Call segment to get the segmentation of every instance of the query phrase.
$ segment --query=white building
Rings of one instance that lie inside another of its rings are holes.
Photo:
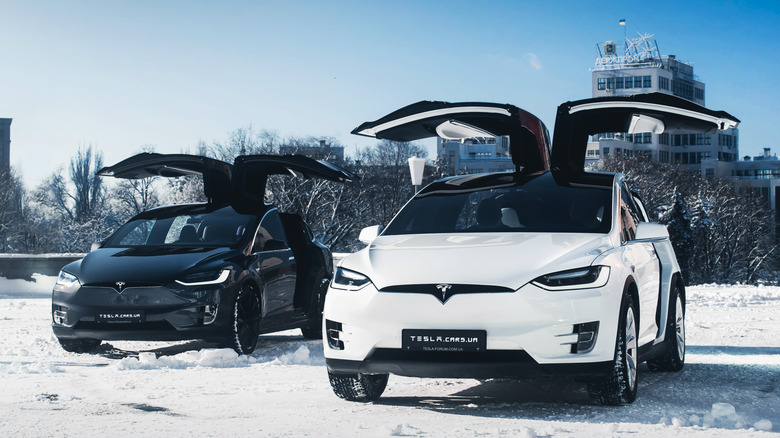
[[[610,40],[599,47],[599,55],[592,70],[592,97],[631,95],[641,93],[659,92],[677,96],[705,106],[705,85],[694,73],[692,64],[680,61],[673,55],[661,56],[656,41],[651,39],[652,35],[643,35],[635,39],[626,41],[622,56],[618,54],[618,45]],[[592,164],[611,154],[619,154],[625,156],[645,155],[653,161],[679,164],[698,169],[703,161],[712,159],[727,162],[738,161],[738,129],[730,129],[711,134],[696,132],[666,132],[661,134],[639,133],[632,135],[621,133],[608,133],[594,136],[586,152],[586,164]]]
[[[476,138],[453,141],[443,140],[440,136],[437,140],[437,154],[450,175],[492,172],[500,172],[515,169],[509,150],[508,137],[486,138]]]

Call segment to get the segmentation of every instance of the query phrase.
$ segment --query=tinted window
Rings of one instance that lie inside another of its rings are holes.
[[[607,188],[588,188],[559,185],[547,174],[537,178],[531,179],[526,182],[467,190],[445,190],[429,192],[416,197],[403,208],[385,230],[384,235],[435,233],[478,232],[568,232],[607,233],[611,227],[611,190]]]
[[[288,247],[286,237],[282,223],[277,210],[274,209],[267,212],[263,218],[256,232],[252,252],[256,252],[266,250],[274,250],[285,249]]]
[[[103,247],[156,246],[203,246],[212,247],[227,246],[231,247],[237,245],[246,232],[247,227],[252,226],[255,216],[238,214],[230,206],[214,210],[203,206],[196,206],[188,209],[180,209],[153,211],[145,213],[142,217],[132,219],[109,238]]]

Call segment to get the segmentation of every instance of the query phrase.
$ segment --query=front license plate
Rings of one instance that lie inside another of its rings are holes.
[[[141,310],[139,311],[108,311],[98,312],[96,315],[96,323],[140,323],[145,321],[145,312]]]
[[[487,336],[485,330],[433,330],[411,329],[404,329],[402,332],[402,346],[403,350],[420,351],[455,352],[480,352],[486,350],[486,340]]]

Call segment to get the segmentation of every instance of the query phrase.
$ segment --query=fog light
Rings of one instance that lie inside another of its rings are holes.
[[[599,321],[584,323],[574,325],[573,333],[577,333],[578,335],[576,343],[571,345],[571,353],[583,354],[591,351],[594,347],[597,336],[599,325]]]
[[[59,310],[54,310],[53,313],[53,319],[54,323],[62,325],[65,325],[67,320],[67,314],[65,311]]]
[[[336,350],[344,350],[344,344],[340,337],[343,328],[341,323],[329,320],[325,320],[325,325],[326,337],[330,348]]]
[[[213,323],[216,318],[217,314],[217,311],[218,307],[213,305],[207,305],[205,306],[204,307],[204,312],[203,323],[207,325]]]

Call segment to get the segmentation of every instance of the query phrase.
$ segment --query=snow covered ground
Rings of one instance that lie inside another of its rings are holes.
[[[51,333],[49,290],[54,278],[36,277],[37,284],[0,278],[0,436],[414,436],[423,437],[450,436],[581,437],[639,436],[692,437],[776,436],[780,426],[780,287],[690,286],[687,318],[689,349],[682,373],[651,373],[642,365],[638,401],[627,407],[592,406],[582,384],[561,379],[543,379],[528,381],[479,381],[464,379],[418,379],[393,376],[383,397],[375,404],[356,404],[337,399],[329,387],[320,342],[305,340],[295,331],[263,336],[256,352],[248,358],[203,342],[158,343],[136,342],[105,342],[95,354],[64,353]]]

